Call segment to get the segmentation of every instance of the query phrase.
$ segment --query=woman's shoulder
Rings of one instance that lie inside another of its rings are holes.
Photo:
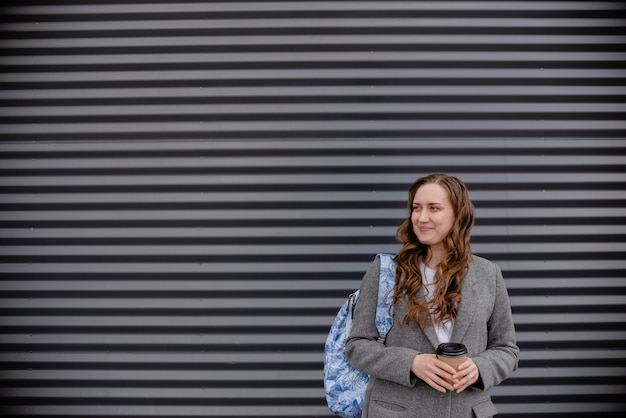
[[[470,264],[474,269],[486,271],[495,271],[499,270],[499,266],[494,262],[483,257],[479,256],[475,254],[472,254],[472,259]]]

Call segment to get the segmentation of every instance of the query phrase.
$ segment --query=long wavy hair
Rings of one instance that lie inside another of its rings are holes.
[[[409,189],[408,204],[409,217],[398,227],[396,238],[403,244],[395,258],[396,268],[396,282],[392,304],[406,303],[408,310],[403,322],[407,325],[414,327],[419,326],[423,328],[448,320],[454,323],[461,298],[462,283],[466,275],[471,258],[470,233],[474,223],[474,208],[469,196],[467,187],[457,178],[443,174],[431,174],[416,181]],[[434,294],[430,301],[420,294],[423,284],[420,263],[426,263],[429,253],[428,245],[421,243],[416,236],[411,219],[414,197],[421,186],[432,183],[440,185],[446,190],[455,215],[455,221],[451,229],[442,242],[445,253],[444,258],[436,268]]]

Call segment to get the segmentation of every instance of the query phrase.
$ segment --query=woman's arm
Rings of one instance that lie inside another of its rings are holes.
[[[480,376],[474,386],[483,389],[488,389],[497,385],[510,376],[513,371],[517,369],[519,349],[516,342],[515,331],[509,297],[501,271],[497,265],[493,264],[495,268],[495,301],[493,311],[487,324],[488,336],[487,347],[485,351],[473,357],[474,361],[478,368]]]
[[[346,344],[346,354],[352,366],[361,371],[375,377],[395,382],[407,386],[414,386],[417,380],[411,372],[411,365],[414,358],[419,352],[403,347],[388,347],[376,341],[379,335],[375,323],[375,319],[378,295],[380,268],[380,260],[376,259],[365,274],[361,283],[359,299],[354,314],[353,326]]]

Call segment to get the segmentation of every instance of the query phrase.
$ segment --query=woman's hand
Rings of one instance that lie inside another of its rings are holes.
[[[476,365],[470,357],[467,360],[460,364],[457,371],[453,374],[454,386],[454,390],[458,393],[460,393],[468,387],[477,381],[479,377],[479,373],[478,369]]]
[[[453,381],[453,376],[456,372],[455,369],[444,362],[436,358],[436,354],[420,354],[415,356],[411,365],[411,370],[415,375],[437,391],[444,393],[448,390],[451,391],[455,390],[455,387],[447,381]]]

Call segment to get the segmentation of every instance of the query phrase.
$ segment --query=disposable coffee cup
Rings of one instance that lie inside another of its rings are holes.
[[[436,357],[440,360],[446,363],[451,366],[456,370],[458,370],[459,365],[464,362],[467,358],[467,348],[463,344],[459,343],[454,343],[443,343],[438,346],[436,352]],[[452,384],[452,381],[446,380],[448,383]]]

